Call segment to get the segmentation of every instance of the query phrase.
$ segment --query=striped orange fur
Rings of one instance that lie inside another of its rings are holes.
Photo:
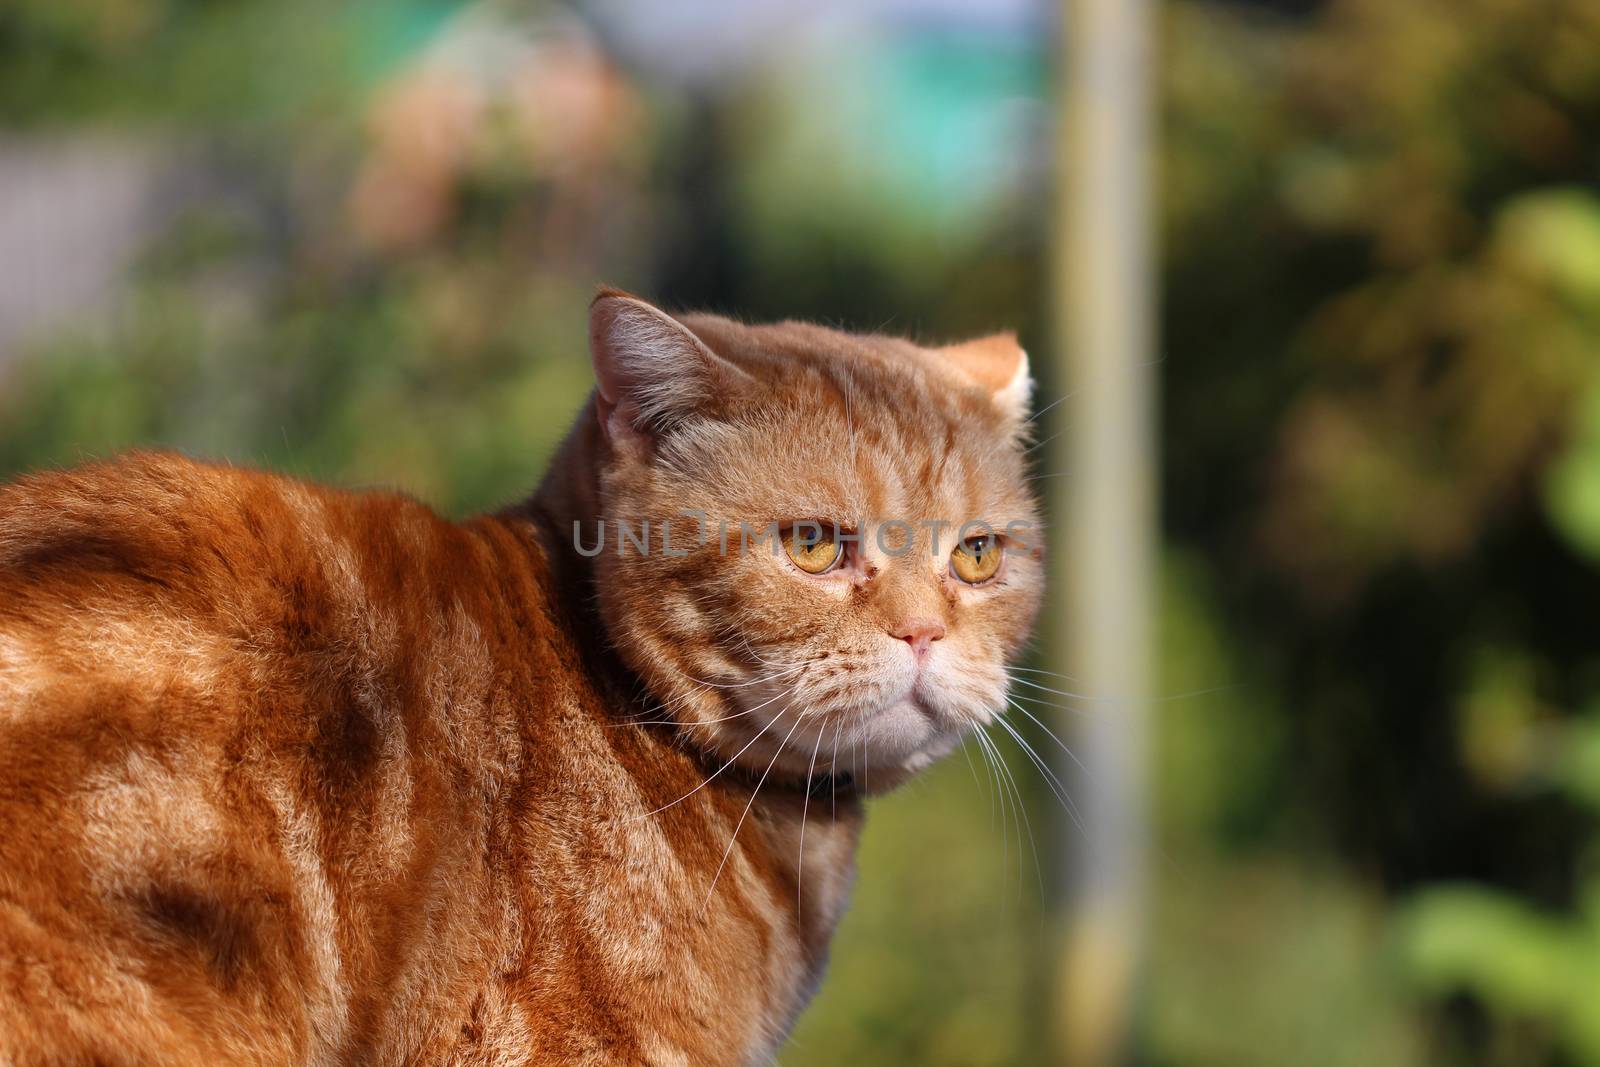
[[[1020,448],[1028,387],[1025,357],[1008,336],[940,350],[799,324],[753,327],[710,316],[672,317],[628,295],[604,290],[592,309],[597,390],[534,498],[505,512],[452,524],[403,495],[342,491],[157,453],[28,477],[0,489],[0,1064],[757,1064],[771,1055],[816,987],[851,881],[864,794],[903,781],[1004,705],[1004,662],[1021,648],[1038,603],[1043,561]],[[840,567],[812,576],[770,544],[723,550],[717,528],[768,530],[813,519],[847,530]],[[997,575],[977,585],[958,579],[932,520],[1013,525]],[[614,539],[622,521],[651,540]],[[588,555],[601,526],[613,540]]]

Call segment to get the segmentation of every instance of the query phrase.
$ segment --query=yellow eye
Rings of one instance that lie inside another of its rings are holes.
[[[956,546],[951,556],[951,569],[960,580],[969,584],[979,584],[993,577],[999,569],[1002,557],[1002,547],[992,535],[969,537]]]
[[[784,545],[790,559],[802,570],[810,574],[822,574],[834,567],[842,556],[840,543],[833,531],[823,529],[820,524],[802,522],[784,535]]]

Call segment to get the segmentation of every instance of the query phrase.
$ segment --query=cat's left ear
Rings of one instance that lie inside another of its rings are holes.
[[[752,383],[747,374],[716,354],[681,321],[643,300],[619,290],[602,289],[592,302],[590,312],[590,349],[596,380],[596,404],[601,425],[615,444],[648,445],[653,439],[701,416],[714,417]]]
[[[1027,354],[1020,346],[1015,333],[1005,332],[986,337],[940,348],[939,353],[952,363],[968,378],[989,392],[996,406],[1016,425],[1020,426],[1027,418],[1034,384],[1030,374]]]

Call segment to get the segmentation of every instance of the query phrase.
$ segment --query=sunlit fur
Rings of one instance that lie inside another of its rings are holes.
[[[457,524],[398,494],[342,492],[261,473],[147,453],[0,487],[0,1064],[758,1064],[770,1057],[818,983],[851,880],[863,791],[884,789],[943,753],[1004,703],[1004,662],[1022,643],[1038,601],[1042,550],[1019,447],[1027,396],[1026,360],[1007,336],[942,350],[794,324],[754,328],[700,315],[676,320],[621,294],[604,293],[594,308],[597,391],[532,502]],[[687,508],[731,525],[834,519],[866,535],[856,566],[813,577],[771,550],[693,544]],[[973,587],[949,575],[953,532],[896,557],[874,545],[877,520],[1018,523],[997,578]],[[675,553],[604,550],[592,559],[574,548],[572,527],[672,518]]]

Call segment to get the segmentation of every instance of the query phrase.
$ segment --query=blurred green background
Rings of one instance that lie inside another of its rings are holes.
[[[1159,58],[1163,536],[1149,967],[1137,1012],[1137,1062],[1157,1065],[1600,1065],[1600,2],[1589,0],[1347,0],[1230,4],[1163,4]],[[949,339],[1009,326],[1045,353],[1055,6],[1031,1],[445,3],[438,0],[10,0],[0,11],[0,476],[152,443],[355,485],[399,485],[454,515],[506,503],[530,491],[589,385],[583,313],[601,280],[679,305]],[[873,808],[856,901],[838,936],[831,973],[779,1062],[974,1066],[1044,1064],[1062,816],[1018,749],[1006,745],[1041,852],[1038,863],[993,781],[958,756]],[[1060,733],[1096,709],[1066,700],[1046,713]]]

